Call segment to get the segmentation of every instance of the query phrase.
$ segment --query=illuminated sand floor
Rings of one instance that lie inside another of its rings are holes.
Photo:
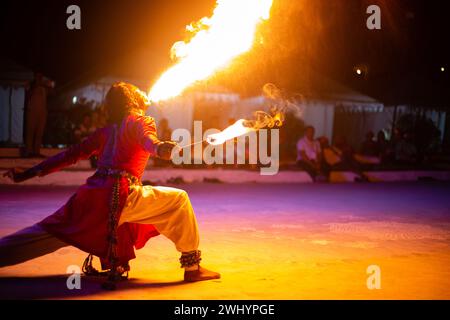
[[[201,243],[205,266],[222,272],[222,280],[188,284],[181,282],[182,272],[178,265],[178,254],[171,242],[161,236],[151,239],[144,249],[137,251],[137,258],[131,262],[131,279],[119,285],[120,290],[110,292],[99,289],[100,279],[81,278],[82,290],[66,290],[66,270],[69,265],[81,265],[86,255],[73,247],[63,248],[54,253],[17,266],[0,269],[0,298],[115,299],[415,299],[450,299],[450,183],[423,182],[410,184],[248,184],[242,185],[220,184],[195,184],[177,186],[187,190],[197,213],[202,236]],[[38,221],[62,205],[75,188],[7,186],[0,186],[0,237]],[[381,269],[381,290],[368,290],[366,283],[368,265],[378,265]]]

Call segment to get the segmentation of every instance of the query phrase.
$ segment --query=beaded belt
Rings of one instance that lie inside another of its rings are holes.
[[[117,247],[118,241],[117,228],[119,216],[120,178],[127,178],[130,187],[134,185],[142,185],[140,179],[124,170],[103,167],[99,167],[96,172],[95,175],[103,177],[111,177],[115,179],[110,198],[108,220],[108,234],[107,238],[108,244],[108,252],[107,257],[110,267],[108,281],[104,283],[105,288],[115,288],[115,283],[120,276],[118,277],[117,267],[119,266]]]
[[[123,177],[127,179],[129,183],[130,186],[135,185],[142,185],[140,179],[124,170],[108,168],[98,168],[95,174],[95,175],[102,176],[106,176],[118,178]]]

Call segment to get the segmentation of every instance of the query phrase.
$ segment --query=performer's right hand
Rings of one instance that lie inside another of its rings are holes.
[[[172,150],[177,147],[178,149],[178,146],[176,142],[170,141],[164,141],[159,144],[157,150],[158,157],[165,160],[171,160],[172,158]]]

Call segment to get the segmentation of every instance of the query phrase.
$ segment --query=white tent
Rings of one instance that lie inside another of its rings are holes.
[[[178,97],[150,107],[147,113],[158,121],[163,118],[167,119],[172,130],[179,128],[192,130],[194,120],[203,120],[203,130],[212,128],[223,129],[228,125],[230,120],[251,117],[253,112],[259,110],[268,111],[269,104],[262,95],[256,95],[252,97],[244,97],[223,87],[210,86],[192,90]],[[317,136],[326,136],[331,139],[334,131],[335,114],[337,109],[357,113],[371,113],[373,118],[370,125],[374,131],[384,126],[391,116],[384,113],[384,108],[383,104],[370,97],[355,91],[325,77],[318,77],[320,84],[317,91],[299,89],[298,93],[304,98],[297,102],[299,111],[298,117],[302,119],[306,125],[313,125],[316,129]],[[98,103],[102,102],[110,86],[117,81],[129,81],[144,90],[148,90],[148,84],[144,81],[136,79],[126,79],[118,77],[105,77],[70,92],[67,97],[68,100],[83,97],[87,100],[92,100]],[[363,137],[366,127],[352,134]]]
[[[367,118],[364,125],[358,127],[360,131],[351,133],[364,138],[365,130],[377,131],[386,128],[393,116],[384,110],[384,105],[378,101],[372,98],[325,78],[323,81],[328,84],[324,94],[309,94],[301,95],[302,99],[295,100],[294,114],[307,125],[315,126],[317,136],[327,136],[330,140],[333,136],[336,112],[341,111],[356,113]],[[216,113],[221,120],[214,122],[220,130],[229,124],[228,120],[252,117],[253,112],[258,110],[269,111],[270,103],[261,95],[249,97],[242,97],[238,94],[226,90],[222,88],[214,88],[210,91],[201,91],[194,94],[188,94],[163,104],[156,112],[151,110],[150,113],[158,119],[164,117],[168,119],[172,129],[179,127],[190,129],[192,125],[192,119],[199,120],[209,118]],[[207,104],[209,108],[208,112],[196,112],[199,104]]]

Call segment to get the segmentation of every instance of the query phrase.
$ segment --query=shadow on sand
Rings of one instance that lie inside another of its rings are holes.
[[[28,277],[0,277],[0,300],[17,299],[56,299],[75,298],[88,299],[95,295],[110,292],[101,288],[101,284],[105,281],[106,277],[81,277],[81,289],[77,289],[69,290],[66,285],[67,275],[49,275],[51,276]],[[143,282],[139,279],[130,279],[117,283],[117,290],[123,291],[127,290],[147,288],[157,288],[186,285],[187,283],[181,280],[172,282]]]

